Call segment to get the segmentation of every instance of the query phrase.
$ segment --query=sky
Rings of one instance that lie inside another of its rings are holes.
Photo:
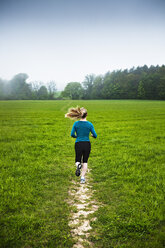
[[[160,65],[165,64],[165,0],[0,0],[0,78],[9,80],[15,75],[19,73],[25,73],[29,75],[28,82],[39,81],[46,83],[53,80],[56,84],[58,90],[63,90],[67,83],[72,82],[82,82],[87,74],[103,75],[109,71],[129,68],[146,65]]]

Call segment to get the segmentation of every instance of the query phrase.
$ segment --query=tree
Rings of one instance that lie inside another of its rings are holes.
[[[155,99],[165,100],[165,65],[159,66],[153,66],[147,67],[147,65],[141,66],[143,67],[138,66],[137,68],[133,67],[131,69],[117,70],[111,72],[109,71],[103,76],[91,74],[87,75],[82,83],[82,85],[78,82],[71,82],[67,85],[63,91],[60,96],[58,94],[58,99],[66,98],[75,99],[142,99]],[[19,73],[10,80],[9,81],[0,79],[0,99],[4,99],[8,100],[13,99],[57,99],[57,95],[55,96],[56,89],[56,85],[54,81],[51,81],[46,84],[46,86],[41,82],[32,82],[28,84],[26,81],[28,77],[28,75],[24,73]]]
[[[103,80],[103,77],[101,76],[97,76],[94,81],[93,83],[91,95],[92,99],[101,99],[102,97]]]
[[[72,99],[81,99],[83,95],[83,90],[82,85],[78,82],[71,82],[69,83],[68,83],[64,90],[61,94],[62,94],[62,97],[66,97]]]
[[[102,94],[103,98],[108,99],[118,99],[120,98],[121,90],[120,79],[119,75],[120,73],[118,70],[117,72],[113,71],[112,73],[107,73],[104,78],[103,85]]]
[[[46,87],[45,86],[41,86],[39,90],[38,91],[38,99],[43,100],[49,99],[48,98],[48,92]]]
[[[32,92],[32,99],[37,99],[35,100],[39,99],[38,92],[41,87],[42,85],[43,87],[43,82],[39,81],[34,81],[30,83],[30,87]]]
[[[0,99],[4,99],[4,83],[2,79],[0,79]]]
[[[88,75],[86,76],[84,82],[83,80],[84,94],[83,98],[86,99],[91,99],[92,97],[92,90],[95,78],[95,75],[93,74]]]
[[[24,73],[20,73],[16,75],[9,81],[9,91],[10,93],[9,98],[14,99],[30,99],[32,93],[30,88],[30,84],[27,84],[26,81],[28,77],[28,75]]]
[[[138,93],[137,97],[140,99],[145,99],[145,92],[143,82],[144,81],[140,81],[138,87]]]
[[[55,92],[57,91],[56,88],[56,83],[53,81],[51,81],[47,83],[48,94],[48,98],[50,99],[54,99]]]

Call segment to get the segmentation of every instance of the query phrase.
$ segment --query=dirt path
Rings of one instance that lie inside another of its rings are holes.
[[[91,221],[95,221],[96,219],[97,218],[92,218],[91,214],[98,210],[99,206],[97,202],[93,199],[93,192],[91,184],[90,172],[88,168],[88,172],[86,178],[86,183],[84,184],[80,184],[80,177],[75,179],[76,180],[71,183],[73,183],[69,191],[69,196],[70,198],[68,202],[71,205],[75,207],[75,211],[71,212],[70,218],[69,225],[71,228],[71,232],[76,244],[74,244],[73,248],[78,248],[93,247],[93,245],[89,240],[90,232],[92,229],[91,224],[90,226]]]

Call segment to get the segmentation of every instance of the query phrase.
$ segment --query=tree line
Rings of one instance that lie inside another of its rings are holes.
[[[48,100],[48,99],[52,100],[56,98],[55,94],[56,92],[56,85],[54,81],[51,81],[46,84],[48,85],[44,85],[44,83],[40,82],[35,82],[27,83],[26,80],[28,79],[28,75],[24,73],[20,73],[16,75],[15,75],[12,79],[7,81],[7,80],[0,79],[0,100],[30,100],[28,99],[37,100]]]
[[[76,82],[72,82],[67,85],[61,95],[63,98],[78,99],[142,99],[161,100],[165,100],[165,65],[159,66],[149,66],[145,65],[140,67],[122,70],[118,70],[110,72],[107,72],[104,76],[100,75],[96,76],[93,74],[87,75],[82,83]]]
[[[72,82],[68,83],[63,91],[57,96],[56,84],[53,80],[45,85],[41,82],[37,82],[27,83],[28,74],[22,73],[18,74],[8,81],[0,79],[0,99],[3,100],[24,100],[29,99],[38,100],[42,100],[69,99],[138,99],[161,100],[165,100],[165,65],[159,66],[149,66],[145,65],[141,67],[134,67],[130,69],[121,70],[117,70],[110,72],[108,72],[104,75],[97,75],[91,74],[86,76],[84,81],[82,83],[78,82]]]

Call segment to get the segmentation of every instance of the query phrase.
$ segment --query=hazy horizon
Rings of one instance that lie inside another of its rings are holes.
[[[45,83],[52,80],[56,82],[58,90],[62,90],[67,83],[75,81],[82,82],[87,74],[104,74],[109,71],[123,69],[146,65],[160,65],[164,64],[165,52],[164,46],[165,42],[165,34],[164,30],[165,22],[165,1],[161,0],[146,0],[145,2],[141,0],[129,0],[123,1],[119,0],[113,1],[109,0],[84,0],[56,1],[50,0],[46,1],[40,0],[33,1],[9,0],[0,0],[0,32],[1,36],[0,45],[0,78],[9,80],[15,75],[19,73],[27,73],[29,77],[28,82],[33,81],[41,81]]]

